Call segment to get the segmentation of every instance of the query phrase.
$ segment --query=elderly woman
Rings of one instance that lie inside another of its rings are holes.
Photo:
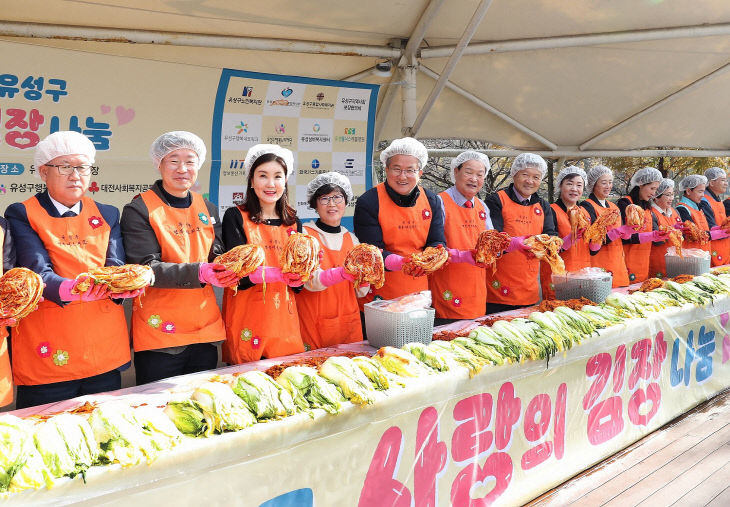
[[[627,270],[630,283],[642,282],[648,278],[649,272],[649,260],[651,253],[652,243],[666,240],[669,233],[658,230],[652,230],[651,207],[651,201],[656,190],[663,178],[661,172],[654,168],[646,167],[638,170],[631,178],[629,188],[629,194],[618,200],[617,205],[621,211],[622,223],[626,224],[626,209],[631,203],[642,208],[644,217],[643,224],[639,231],[631,234],[630,238],[624,240],[624,251]]]
[[[688,175],[679,182],[679,189],[682,195],[676,208],[682,222],[688,221],[692,222],[700,229],[709,233],[711,241],[721,240],[729,237],[729,234],[713,223],[709,223],[702,208],[709,205],[704,200],[704,195],[707,184],[707,178],[702,175]],[[690,242],[685,239],[684,248],[697,248],[712,252],[712,247],[711,242]]]
[[[380,155],[381,162],[385,167],[386,180],[363,194],[357,200],[354,212],[354,232],[361,242],[370,244],[382,249],[386,270],[384,286],[380,289],[371,288],[364,301],[375,299],[391,299],[414,292],[428,290],[428,282],[424,272],[417,273],[413,276],[402,273],[401,269],[410,254],[432,246],[445,245],[443,213],[436,194],[418,185],[428,158],[428,152],[424,145],[415,139],[407,137],[394,140]]]
[[[622,226],[619,217],[613,227],[609,229],[603,243],[599,244],[590,243],[589,247],[591,251],[591,266],[603,268],[612,274],[612,287],[621,287],[629,285],[629,281],[622,244],[617,240],[622,237],[630,238],[634,230]],[[580,204],[588,211],[592,223],[603,214],[612,210],[618,211],[618,207],[613,203],[607,200],[613,188],[613,173],[607,166],[599,165],[590,169],[587,175],[587,190],[589,194],[588,198]]]
[[[582,239],[583,230],[578,230],[575,237],[572,233],[572,227],[568,211],[577,206],[582,196],[587,179],[587,175],[581,168],[574,166],[563,167],[555,181],[560,193],[555,203],[551,204],[554,220],[554,226],[563,240],[561,255],[565,263],[566,271],[576,271],[591,265],[590,252],[588,246]],[[547,263],[541,263],[541,271],[540,275],[543,299],[555,299],[554,289],[551,279],[551,269]],[[584,214],[586,221],[590,220],[588,213],[584,208],[578,207],[579,211]]]
[[[150,265],[155,275],[155,283],[134,304],[132,316],[132,334],[137,385],[173,376],[216,368],[218,357],[217,344],[226,338],[223,322],[212,286],[222,287],[235,283],[236,275],[211,261],[223,251],[217,207],[192,190],[206,155],[206,148],[201,138],[189,132],[173,131],[161,135],[151,144],[150,157],[161,178],[149,189],[124,207],[121,222],[128,262]]]
[[[655,192],[652,202],[652,230],[659,230],[663,226],[667,228],[671,228],[682,223],[679,215],[672,205],[674,198],[674,181],[670,179],[663,179],[660,183]],[[662,278],[666,277],[665,255],[668,248],[673,245],[667,240],[652,243],[650,259],[649,272],[650,277]]]
[[[704,199],[700,206],[704,213],[709,226],[722,226],[727,217],[726,213],[725,206],[720,199],[727,189],[728,184],[726,172],[723,168],[717,167],[713,167],[705,170],[705,176],[708,181],[705,191]],[[711,261],[713,267],[730,263],[730,239],[726,238],[713,240],[711,246]]]
[[[47,189],[21,203],[10,204],[6,212],[16,248],[18,266],[26,267],[41,275],[46,286],[38,309],[22,320],[12,332],[12,371],[17,390],[17,409],[121,388],[121,371],[129,366],[130,359],[129,336],[123,308],[110,299],[110,291],[103,285],[93,285],[84,293],[78,295],[74,289],[83,278],[76,277],[94,267],[124,265],[125,257],[119,225],[119,212],[115,207],[98,203],[84,195],[88,188],[96,153],[94,146],[88,138],[80,133],[59,131],[48,136],[35,147],[34,164]],[[121,297],[134,297],[137,293],[127,293]]]
[[[310,207],[316,210],[319,218],[304,225],[304,230],[319,241],[323,256],[320,263],[321,267],[304,286],[305,289],[296,295],[297,307],[302,338],[306,348],[320,348],[345,343],[362,341],[363,337],[358,305],[356,295],[363,296],[369,291],[369,286],[356,289],[353,284],[354,277],[347,273],[342,266],[347,255],[353,247],[359,243],[358,239],[340,224],[347,204],[353,200],[351,185],[347,177],[335,172],[328,172],[317,176],[307,186],[307,197]]]
[[[529,153],[522,153],[514,159],[510,172],[513,181],[506,190],[501,190],[488,196],[485,201],[489,211],[494,228],[512,236],[512,241],[508,251],[496,261],[496,271],[494,275],[487,271],[488,282],[487,313],[496,313],[536,304],[540,298],[538,281],[540,261],[533,256],[524,242],[527,237],[541,234],[558,235],[552,209],[546,201],[536,194],[547,171],[547,164],[540,156]]]
[[[481,232],[493,228],[486,205],[477,195],[484,185],[486,175],[490,168],[489,157],[476,151],[466,151],[452,159],[450,177],[454,185],[439,194],[444,218],[444,228],[446,241],[450,254],[450,264],[429,276],[429,287],[432,293],[433,305],[436,311],[436,324],[440,325],[457,320],[472,319],[485,315],[487,292],[483,270],[475,265],[473,249]]]
[[[223,235],[226,249],[249,243],[261,245],[265,252],[265,264],[249,276],[241,279],[237,292],[225,290],[223,308],[226,330],[226,341],[223,347],[223,361],[234,364],[303,352],[305,348],[301,337],[297,307],[294,294],[301,290],[303,283],[298,275],[281,272],[279,258],[289,235],[302,231],[302,225],[288,201],[288,179],[294,171],[293,153],[287,149],[273,144],[260,144],[248,149],[244,162],[247,189],[244,203],[227,209],[223,218]]]

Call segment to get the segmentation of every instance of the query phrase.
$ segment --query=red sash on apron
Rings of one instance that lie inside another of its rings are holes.
[[[649,260],[651,253],[651,242],[647,242],[642,244],[623,244],[626,265],[629,279],[629,283],[643,282],[648,278],[649,268]],[[652,228],[651,211],[647,209],[644,212],[644,226],[637,232],[650,232]],[[624,196],[632,205],[633,201],[630,196]]]
[[[526,252],[516,251],[502,255],[496,262],[496,272],[492,275],[491,270],[487,268],[488,292],[487,296],[489,303],[513,305],[531,305],[537,303],[539,296],[538,278],[540,261],[533,256],[528,256]],[[541,205],[537,203],[528,206],[524,206],[514,202],[503,189],[498,194],[502,204],[502,215],[504,226],[504,231],[512,237],[531,236],[543,233],[544,215]]]
[[[134,349],[140,351],[220,341],[225,339],[225,329],[212,286],[207,285],[201,288],[179,289],[147,287],[144,295],[134,301],[132,320],[132,330]],[[149,219],[161,248],[161,261],[173,263],[188,263],[207,262],[209,253],[215,238],[215,234],[204,199],[197,193],[191,192],[192,202],[189,208],[176,208],[166,205],[152,189],[140,194],[149,212]]]
[[[38,385],[86,378],[110,371],[130,361],[129,337],[123,308],[108,299],[90,302],[74,301],[62,307],[50,301],[40,302],[38,309],[22,320],[14,330],[12,362],[14,380],[17,385]],[[59,218],[49,216],[35,196],[24,202],[29,223],[44,244],[56,273],[65,278],[73,278],[89,269],[105,265],[111,227],[104,220],[94,201],[87,197],[82,198],[82,210],[76,217]]]
[[[709,233],[709,227],[704,213],[700,210],[696,210],[681,203],[676,207],[682,206],[690,213],[692,222],[700,229]],[[683,248],[693,248],[700,249],[711,252],[712,246],[710,241],[703,243],[685,241],[683,243]]]
[[[226,332],[226,340],[223,345],[222,352],[223,361],[231,364],[235,364],[267,358],[278,357],[303,352],[305,349],[301,338],[296,301],[293,293],[285,283],[278,282],[264,284],[258,284],[246,290],[239,290],[235,296],[231,288],[224,291],[223,310]],[[290,233],[296,232],[296,228],[283,225],[276,227],[252,222],[247,213],[239,207],[243,220],[243,228],[248,242],[258,244],[264,248],[266,257],[265,265],[271,267],[279,266],[279,256]]]
[[[668,248],[672,246],[671,242],[667,240],[663,244],[659,245],[652,244],[650,259],[649,273],[649,277],[666,278],[666,272],[665,255]],[[671,218],[659,212],[652,207],[652,212],[656,218],[659,226],[663,225],[671,228],[676,224],[681,223],[681,220],[676,210],[672,208]]]
[[[567,250],[561,252],[560,254],[564,261],[567,272],[577,271],[586,267],[590,267],[591,263],[589,247],[584,240],[579,239]],[[552,271],[548,263],[542,262],[540,268],[540,276],[543,299],[555,299],[554,287],[551,280]],[[569,216],[557,203],[552,203],[551,207],[556,216],[559,236],[563,238],[569,235],[572,231]],[[590,217],[587,211],[583,207],[578,207],[585,216],[587,222],[590,222]]]
[[[620,238],[607,244],[602,245],[601,249],[594,255],[591,256],[591,267],[600,267],[612,273],[613,278],[612,283],[612,287],[621,287],[630,285],[625,260],[623,247]],[[597,217],[613,209],[619,210],[613,202],[606,201],[608,206],[606,208],[588,198],[585,202],[592,207]],[[619,221],[616,225],[620,225],[620,219]]]
[[[471,319],[485,315],[487,293],[484,269],[465,263],[450,264],[429,276],[429,288],[432,293],[432,303],[438,318],[457,319]],[[439,194],[444,202],[445,212],[445,233],[447,247],[463,250],[471,250],[475,247],[479,234],[484,231],[487,212],[484,206],[478,199],[474,199],[474,208],[468,208],[457,205],[446,191]]]
[[[730,238],[724,238],[726,239],[714,240],[711,241],[711,262],[713,267],[730,263]],[[723,203],[714,199],[711,195],[705,194],[706,199],[712,208],[716,221],[716,225],[721,226],[727,217],[726,216],[725,208]]]
[[[329,287],[322,291],[311,292],[306,289],[295,295],[301,333],[303,342],[311,349],[332,346],[337,344],[358,342],[363,340],[359,310],[353,282],[345,281]],[[316,229],[305,227],[306,232],[320,241],[320,247],[325,254],[320,264],[323,270],[343,265],[345,258],[353,247],[352,236],[348,233],[344,233],[342,245],[340,250],[331,250],[326,248],[322,242],[319,233]]]

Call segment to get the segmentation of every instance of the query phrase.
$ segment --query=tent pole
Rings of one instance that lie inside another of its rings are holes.
[[[506,114],[480,99],[466,90],[449,81],[445,86],[483,109],[498,117],[519,130],[552,150],[557,149],[557,145],[540,135]],[[436,81],[440,75],[423,65],[420,65],[419,70]]]
[[[464,50],[465,50],[474,34],[481,23],[493,0],[481,0],[481,1],[464,31],[456,47],[447,61],[445,66],[426,101],[422,107],[415,121],[407,131],[407,135],[415,136],[424,122],[426,117],[448,81],[451,74],[458,63]]]
[[[575,160],[596,157],[686,157],[695,158],[730,157],[730,150],[658,149],[616,150],[594,150],[582,151],[575,148],[564,149],[560,148],[553,151],[542,150],[492,149],[474,150],[492,157],[514,157],[527,151],[548,158],[564,157],[568,159]],[[428,149],[429,157],[457,157],[464,149]]]
[[[401,90],[402,106],[402,127],[401,131],[404,136],[409,136],[417,116],[416,91],[417,65],[409,65],[400,68],[403,77]]]
[[[400,60],[398,63],[399,66],[406,65],[410,62],[415,61],[417,52],[426,33],[438,10],[445,0],[431,0],[422,13],[407,42]]]

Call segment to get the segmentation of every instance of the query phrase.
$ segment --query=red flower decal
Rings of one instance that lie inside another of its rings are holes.
[[[460,297],[456,296],[454,296],[452,300],[453,305],[456,307],[460,307],[462,303],[462,301]]]
[[[501,290],[502,295],[507,296],[510,294],[510,290],[509,287],[505,286],[503,286],[502,285]]]
[[[422,210],[422,218],[425,220],[429,220],[431,217],[431,211],[427,209],[423,209],[425,210]]]
[[[162,323],[162,331],[166,333],[175,333],[176,329],[175,325],[171,321],[167,321]]]
[[[289,228],[288,230],[287,228],[287,234],[290,236],[296,233],[297,231],[294,229],[293,228]]]
[[[542,212],[541,208],[538,206],[537,205],[534,209],[534,213],[537,215],[540,215]]]
[[[254,336],[251,340],[251,346],[253,349],[257,349],[260,347],[261,343],[261,338],[258,336]]]
[[[39,356],[45,358],[50,356],[51,354],[51,350],[50,352],[51,347],[49,342],[42,342],[37,346],[36,351]]]
[[[486,220],[486,218],[487,216],[485,211],[484,210],[480,210],[478,215],[481,220]]]
[[[95,229],[103,225],[103,223],[104,223],[102,218],[97,216],[93,216],[88,219],[89,225],[94,229]]]

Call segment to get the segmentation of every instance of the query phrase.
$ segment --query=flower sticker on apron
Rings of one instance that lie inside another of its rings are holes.
[[[36,351],[40,357],[45,358],[49,357],[51,355],[50,350],[50,343],[46,341],[47,342],[42,342],[37,345]]]
[[[452,292],[449,290],[445,290],[444,292],[443,290],[442,296],[445,301],[449,301],[452,300]]]
[[[169,321],[167,321],[162,324],[162,331],[166,333],[174,333],[176,332],[176,328],[173,322]]]
[[[103,223],[104,223],[102,218],[97,216],[91,216],[88,220],[89,223],[93,230],[103,225]]]
[[[68,352],[61,350],[57,350],[53,355],[53,362],[58,366],[63,366],[67,364],[69,359],[69,357]]]
[[[431,211],[428,209],[423,209],[422,212],[422,218],[425,220],[429,220],[431,217]]]
[[[247,342],[251,340],[253,336],[252,330],[248,328],[244,328],[241,332],[240,334],[241,340]]]
[[[154,314],[149,317],[147,321],[148,325],[149,325],[154,328],[159,328],[162,323],[162,320],[160,316],[156,314]]]
[[[208,225],[210,221],[207,215],[203,214],[205,213],[200,212],[198,215],[199,220],[203,223],[203,224]]]
[[[485,211],[484,210],[480,210],[478,214],[479,218],[482,220],[486,220],[486,218],[487,216]]]

